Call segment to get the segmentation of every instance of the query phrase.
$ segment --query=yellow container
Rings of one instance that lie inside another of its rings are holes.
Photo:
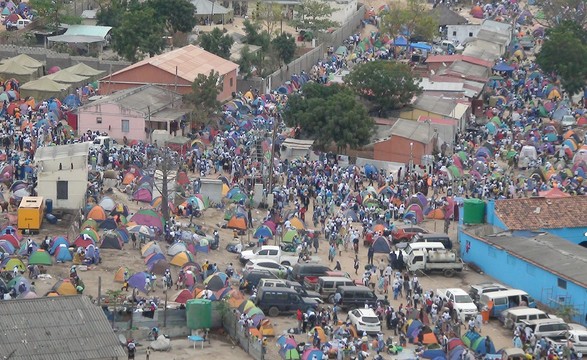
[[[18,211],[18,220],[17,225],[20,230],[28,229],[33,230],[39,230],[41,227],[44,215],[44,201],[43,197],[23,197],[19,206]]]

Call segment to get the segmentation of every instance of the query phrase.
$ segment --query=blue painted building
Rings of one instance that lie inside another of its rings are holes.
[[[587,326],[587,239],[585,235],[587,231],[587,197],[576,196],[567,198],[548,198],[540,197],[506,200],[489,201],[486,208],[487,224],[475,226],[460,225],[458,234],[462,259],[468,263],[473,263],[486,273],[504,284],[526,291],[538,301],[554,309],[564,306],[572,306],[578,314],[572,319]]]
[[[487,207],[487,223],[491,224],[504,230],[546,232],[564,239],[573,243],[587,247],[587,196],[575,196],[558,198],[538,197],[489,201]]]

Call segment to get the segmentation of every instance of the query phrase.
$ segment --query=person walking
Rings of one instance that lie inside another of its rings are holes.
[[[368,257],[368,263],[369,265],[373,265],[373,263],[374,251],[373,246],[370,246],[367,253]]]
[[[354,264],[353,266],[355,271],[355,275],[358,275],[359,263],[358,255],[355,255]]]

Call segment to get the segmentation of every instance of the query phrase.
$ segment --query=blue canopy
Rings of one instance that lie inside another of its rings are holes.
[[[493,70],[498,71],[513,71],[514,69],[515,68],[511,66],[504,62],[500,62],[493,67]]]
[[[408,44],[408,40],[406,37],[402,36],[399,36],[395,38],[394,43],[395,46],[407,46]]]
[[[432,50],[432,46],[426,43],[420,42],[416,42],[418,43],[412,43],[411,42],[410,47],[414,49],[419,49],[427,51],[431,51]]]

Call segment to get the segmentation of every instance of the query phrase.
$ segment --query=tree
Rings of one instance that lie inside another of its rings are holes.
[[[119,55],[132,62],[136,62],[144,54],[151,56],[161,53],[164,47],[163,32],[163,25],[155,20],[155,11],[147,5],[142,4],[129,11],[123,18],[119,27],[113,30],[113,49],[117,51]]]
[[[266,29],[267,33],[271,36],[275,31],[275,27],[278,22],[282,22],[285,18],[283,6],[284,5],[271,2],[264,2],[262,3],[258,3],[254,12],[254,16],[255,21],[261,23]]]
[[[575,22],[566,21],[549,31],[540,52],[537,56],[536,61],[545,72],[549,73],[554,72],[560,77],[561,84],[564,90],[571,96],[583,90],[587,76],[587,31],[582,28]],[[564,55],[560,52],[564,48]]]
[[[169,200],[175,196],[175,186],[170,189],[171,177],[175,174],[176,179],[179,174],[179,169],[182,162],[178,153],[167,147],[159,148],[156,159],[155,157],[156,173],[154,185],[161,195],[162,198],[161,203],[161,212],[166,223],[169,223],[170,215]],[[158,179],[162,179],[159,184]]]
[[[334,9],[326,2],[318,0],[302,0],[301,4],[296,7],[296,11],[294,15],[294,18],[291,22],[292,26],[303,29],[311,30],[315,32],[319,30],[324,30],[329,28],[338,26],[337,22],[330,20]]]
[[[411,37],[418,37],[430,41],[434,38],[438,30],[438,20],[428,9],[422,0],[408,0],[405,4],[398,2],[388,4],[389,9],[382,14],[380,28],[382,33],[386,33],[393,39],[402,34],[407,33]]]
[[[293,59],[295,55],[296,47],[295,39],[291,34],[287,33],[282,33],[282,34],[274,38],[271,43],[279,59],[285,64],[290,63]]]
[[[209,33],[205,33],[200,36],[200,44],[203,49],[207,51],[217,55],[225,59],[229,59],[231,54],[230,50],[234,42],[233,38],[229,34],[224,34],[219,28],[215,28]]]
[[[194,107],[193,118],[202,122],[206,122],[211,114],[215,112],[220,107],[220,103],[217,98],[222,89],[222,79],[219,74],[219,73],[212,70],[209,75],[199,74],[193,82],[191,87],[192,91],[184,96],[185,101]]]
[[[106,26],[110,26],[116,28],[120,26],[124,17],[130,9],[137,7],[139,4],[137,0],[104,0],[98,2],[99,9],[96,15],[98,25]]]
[[[343,151],[348,147],[354,149],[369,143],[374,127],[374,122],[368,115],[364,106],[358,102],[351,90],[336,83],[328,87],[315,83],[309,83],[303,86],[302,94],[297,94],[290,97],[288,104],[283,114],[285,121],[289,126],[300,126],[303,135],[315,140],[317,148],[325,150],[333,141],[337,146],[339,152]]]
[[[419,78],[416,78],[407,64],[389,61],[378,60],[356,66],[351,73],[344,78],[344,82],[359,95],[373,102],[379,106],[381,110],[397,109],[408,103],[413,97],[422,91],[419,85]]]
[[[170,35],[180,32],[189,33],[197,25],[197,21],[195,17],[196,7],[188,0],[149,0],[148,5],[154,9],[161,22],[164,23],[167,30]]]
[[[544,16],[534,17],[534,20],[549,27],[554,27],[568,21],[573,22],[582,27],[587,26],[587,8],[585,0],[537,0],[536,3],[541,9]]]
[[[246,20],[243,22],[245,35],[243,38],[243,42],[247,44],[252,45],[261,46],[263,51],[267,51],[269,48],[271,40],[268,31],[261,31],[261,26],[257,23],[253,23],[248,20]]]
[[[61,24],[81,24],[81,17],[71,13],[71,8],[65,5],[64,0],[31,0],[30,3],[31,8],[35,9],[39,17],[43,18],[47,20],[47,25],[52,29],[57,30]]]

